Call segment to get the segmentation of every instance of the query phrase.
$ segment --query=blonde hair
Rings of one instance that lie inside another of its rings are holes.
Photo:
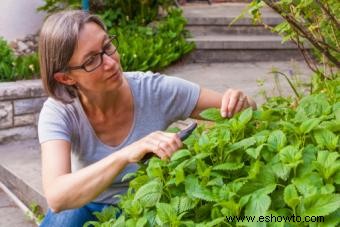
[[[80,31],[86,23],[93,22],[97,24],[106,32],[106,28],[104,24],[97,16],[89,14],[88,12],[79,10],[72,10],[70,11],[65,11],[59,12],[48,17],[42,26],[39,37],[39,52],[40,72],[44,87],[45,90],[48,95],[64,103],[71,103],[76,96],[77,95],[75,87],[62,84],[54,79],[54,74],[63,70],[68,64],[72,56],[75,49]]]

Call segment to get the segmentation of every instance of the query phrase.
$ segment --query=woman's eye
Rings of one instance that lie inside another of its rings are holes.
[[[110,43],[106,44],[103,48],[103,50],[107,50],[111,48],[113,46],[111,45],[113,44]]]
[[[95,56],[90,57],[87,61],[86,59],[86,62],[83,64],[86,65],[92,65],[90,64],[94,63],[95,59]]]

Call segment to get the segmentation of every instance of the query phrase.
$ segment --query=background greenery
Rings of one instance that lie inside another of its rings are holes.
[[[84,226],[203,226],[338,226],[340,222],[340,142],[339,138],[340,126],[339,20],[340,12],[339,1],[331,0],[254,0],[247,9],[254,17],[254,21],[261,21],[261,8],[265,3],[281,15],[286,20],[272,30],[283,35],[285,40],[291,40],[297,43],[305,57],[306,62],[314,72],[307,91],[301,90],[282,72],[276,72],[286,78],[294,91],[290,97],[267,97],[267,101],[256,111],[248,109],[230,119],[222,119],[218,109],[210,109],[203,112],[202,117],[216,123],[208,126],[201,124],[184,143],[184,147],[173,155],[168,162],[154,157],[146,165],[142,163],[137,173],[127,175],[125,179],[132,179],[127,193],[120,196],[119,208],[111,207],[99,213],[95,213],[99,221],[89,222]],[[301,217],[302,222],[295,221],[256,223],[244,221],[227,221],[226,216],[240,217],[245,216],[261,216]],[[324,217],[324,221],[314,222],[303,222],[306,216],[317,216]],[[312,45],[314,56],[305,49],[305,45]]]
[[[157,71],[164,68],[188,53],[194,48],[194,44],[186,41],[189,34],[185,29],[186,20],[182,15],[182,11],[178,8],[173,7],[173,0],[151,0],[147,1],[143,0],[138,1],[134,0],[125,1],[121,0],[103,0],[99,1],[91,1],[91,12],[101,17],[106,25],[110,34],[118,35],[118,40],[119,44],[118,51],[121,56],[121,63],[124,71],[144,71],[148,70]],[[37,55],[23,56],[15,57],[11,49],[5,41],[1,38],[0,47],[1,47],[0,54],[1,58],[0,67],[0,81],[14,81],[12,80],[35,78],[39,73],[39,67]],[[45,0],[43,5],[37,9],[52,13],[66,9],[79,9],[81,0]]]

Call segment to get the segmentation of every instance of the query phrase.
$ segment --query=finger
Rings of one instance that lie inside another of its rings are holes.
[[[223,117],[227,117],[228,111],[228,107],[230,99],[230,95],[231,91],[229,88],[224,94],[222,98],[221,109],[220,107],[221,116]]]
[[[173,152],[173,150],[169,143],[160,142],[162,143],[159,144],[159,148],[158,149],[164,154],[165,158],[170,158]]]
[[[244,104],[246,103],[246,97],[244,96],[240,96],[240,97],[235,108],[234,113],[236,113],[240,111],[244,108]]]
[[[228,116],[229,118],[233,116],[235,111],[234,111],[239,100],[239,98],[241,94],[241,92],[239,91],[235,91],[231,94],[230,101],[228,107]]]
[[[170,139],[170,143],[173,148],[174,151],[177,150],[183,146],[183,144],[180,138],[177,133],[165,133],[166,136]]]
[[[166,160],[166,156],[167,156],[165,152],[164,152],[160,146],[161,142],[162,141],[156,141],[156,144],[155,142],[153,146],[155,147],[152,150],[152,152],[158,156],[160,158],[164,160],[165,158]]]

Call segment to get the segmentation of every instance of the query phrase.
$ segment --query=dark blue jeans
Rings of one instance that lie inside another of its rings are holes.
[[[80,208],[73,209],[67,210],[57,213],[52,212],[50,209],[48,211],[40,226],[41,227],[82,227],[86,221],[93,221],[97,220],[95,216],[94,217],[93,212],[98,211],[102,211],[105,207],[109,206],[108,204],[96,203],[91,202],[84,206]]]

